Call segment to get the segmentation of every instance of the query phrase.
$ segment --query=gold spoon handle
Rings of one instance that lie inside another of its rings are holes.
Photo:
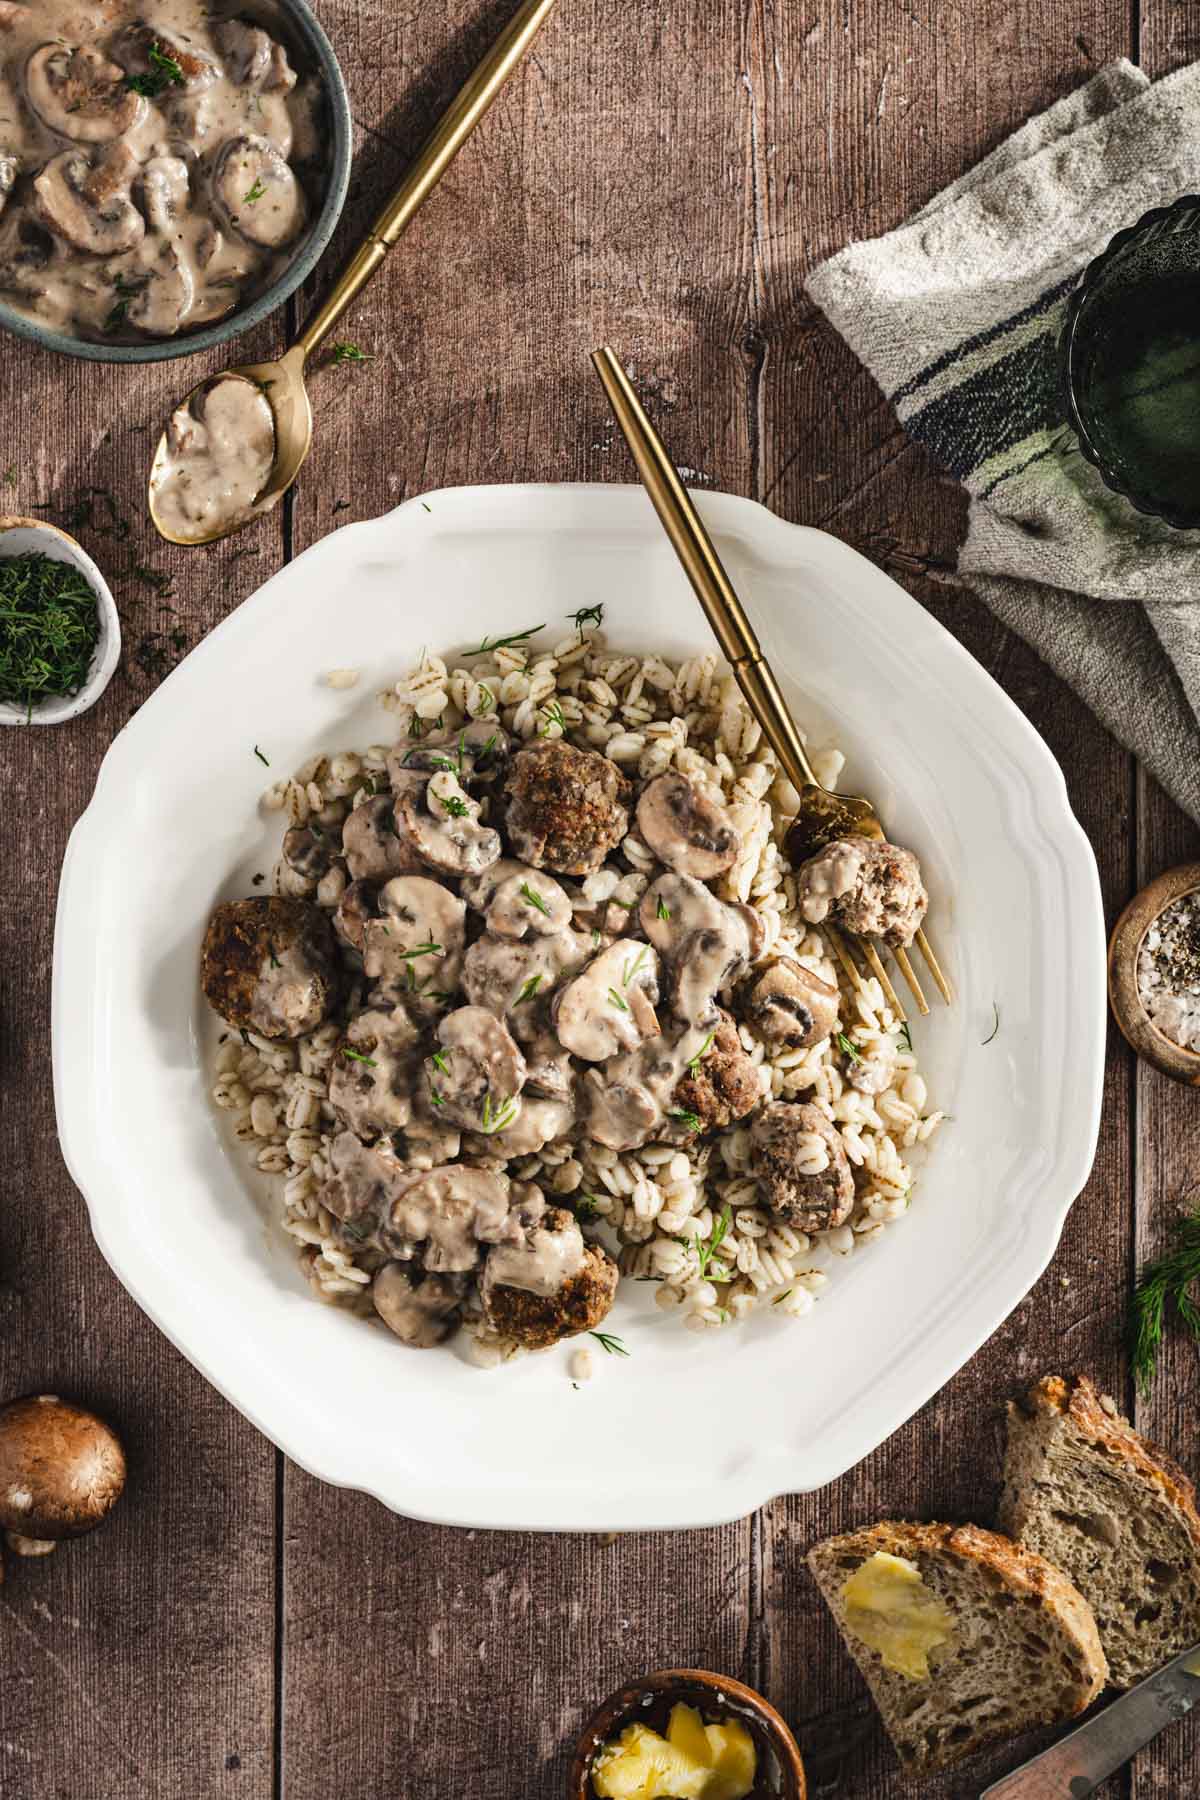
[[[816,776],[772,670],[763,657],[758,640],[699,513],[612,348],[606,346],[593,353],[592,360],[650,498],[754,716],[758,718],[789,779],[796,785],[816,784]]]
[[[396,243],[528,51],[558,0],[526,0],[445,112],[395,192],[373,224],[364,241],[296,342],[306,358],[337,322]]]

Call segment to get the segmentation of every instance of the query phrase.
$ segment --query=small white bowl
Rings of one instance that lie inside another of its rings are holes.
[[[85,712],[99,699],[114,673],[120,655],[121,634],[119,617],[112,593],[95,563],[68,533],[48,523],[22,516],[0,516],[0,559],[39,551],[53,560],[70,562],[84,575],[96,594],[100,629],[85,684],[73,695],[48,698],[30,711],[12,702],[0,702],[0,726],[32,725],[45,726],[65,722]]]

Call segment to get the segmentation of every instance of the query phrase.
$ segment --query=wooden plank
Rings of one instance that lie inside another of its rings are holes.
[[[279,526],[257,545],[255,559],[164,553],[140,510],[150,447],[169,401],[196,378],[190,363],[133,371],[52,358],[7,337],[0,363],[4,511],[27,511],[50,501],[68,519],[91,488],[93,527],[78,532],[115,587],[127,652],[108,693],[93,712],[66,726],[3,732],[6,802],[0,813],[0,863],[9,878],[0,928],[0,1055],[5,1091],[0,1114],[0,1164],[8,1173],[0,1222],[0,1396],[47,1388],[80,1397],[113,1419],[131,1452],[131,1482],[118,1513],[97,1536],[40,1561],[10,1561],[0,1606],[0,1793],[15,1800],[104,1794],[106,1800],[173,1800],[182,1793],[264,1800],[271,1794],[274,1667],[275,1457],[269,1445],[184,1362],[121,1289],[90,1238],[84,1206],[56,1152],[49,1044],[50,970],[57,875],[70,826],[86,804],[103,750],[180,652],[223,614],[280,552]],[[159,594],[162,573],[175,577],[174,597]]]
[[[636,365],[642,390],[669,424],[677,455],[719,485],[745,491],[751,467],[741,351],[742,127],[735,105],[742,6],[724,0],[665,19],[654,0],[614,8],[576,0],[544,32],[532,63],[508,92],[340,334],[359,343],[376,361],[317,375],[317,445],[294,510],[297,549],[326,532],[335,499],[352,501],[340,519],[372,515],[414,493],[446,482],[630,478],[586,352],[608,335]],[[691,1661],[753,1677],[753,1526],[620,1540],[454,1532],[393,1519],[372,1502],[324,1488],[289,1467],[287,1478],[284,1788],[288,1800],[325,1800],[333,1767],[347,1793],[469,1792],[475,1800],[559,1795],[568,1741],[589,1708],[622,1680],[655,1666]],[[380,48],[378,19],[341,0],[324,14],[347,68],[367,144],[362,191],[342,242],[370,216],[401,164],[389,145],[412,147],[480,50],[482,17],[490,31],[504,11],[467,0],[405,22],[402,69]]]
[[[1096,4],[948,12],[873,6],[810,17],[790,8],[758,8],[761,34],[748,88],[758,115],[761,224],[755,246],[765,304],[758,336],[761,495],[775,511],[844,536],[898,578],[964,642],[1029,715],[1065,767],[1074,807],[1098,849],[1109,912],[1125,898],[1131,871],[1132,764],[1038,660],[947,578],[966,514],[962,494],[904,435],[872,381],[803,297],[805,270],[847,241],[894,226],[1036,110],[1055,99],[1098,62],[1128,49],[1124,20]],[[980,1354],[904,1429],[844,1480],[820,1495],[777,1503],[764,1514],[765,1686],[800,1729],[817,1781],[846,1796],[972,1794],[1036,1745],[1005,1746],[971,1770],[938,1781],[902,1781],[871,1706],[803,1567],[803,1552],[819,1536],[883,1516],[991,1520],[1002,1443],[1001,1402],[1037,1374],[1057,1368],[1089,1367],[1121,1390],[1123,1367],[1117,1329],[1131,1231],[1130,1058],[1116,1046],[1109,1055],[1104,1132],[1093,1178],[1071,1214],[1054,1266]]]

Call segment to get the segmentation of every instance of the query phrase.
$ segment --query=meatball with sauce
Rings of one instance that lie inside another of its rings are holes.
[[[236,1029],[251,1029],[267,1039],[292,1040],[315,1030],[331,1012],[338,990],[336,947],[326,915],[315,906],[293,898],[255,897],[221,904],[210,919],[202,947],[201,976],[204,995],[218,1015]]]
[[[746,1116],[761,1099],[761,1091],[757,1069],[744,1049],[732,1018],[721,1010],[718,1024],[675,1088],[671,1100],[670,1116],[675,1120],[680,1112],[700,1120],[699,1132],[719,1130]],[[693,1127],[689,1135],[697,1135]]]
[[[798,869],[796,880],[799,909],[810,923],[829,921],[858,936],[881,939],[893,947],[908,947],[919,930],[929,903],[916,857],[908,850],[888,842],[851,834],[827,845]]]
[[[575,1217],[565,1208],[551,1206],[520,1243],[499,1245],[489,1252],[479,1287],[486,1319],[500,1333],[527,1350],[545,1349],[565,1338],[596,1328],[610,1312],[618,1282],[617,1265],[599,1245],[585,1245]]]
[[[514,758],[505,783],[507,836],[514,854],[529,865],[579,877],[596,871],[627,833],[629,786],[615,763],[594,751],[578,749],[562,740],[540,743],[521,750]]]
[[[756,1117],[750,1129],[751,1165],[757,1177],[762,1204],[776,1218],[802,1232],[819,1232],[843,1225],[852,1210],[855,1190],[851,1166],[837,1129],[821,1109],[810,1103],[771,1101]]]

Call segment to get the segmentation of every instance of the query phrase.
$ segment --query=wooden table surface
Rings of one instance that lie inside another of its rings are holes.
[[[0,354],[5,512],[53,502],[67,516],[95,488],[85,542],[115,581],[127,653],[104,702],[70,727],[4,733],[0,935],[0,1393],[53,1389],[90,1401],[115,1421],[132,1451],[130,1492],[106,1531],[45,1561],[11,1564],[0,1597],[0,1794],[7,1800],[419,1800],[550,1800],[561,1793],[565,1750],[586,1709],[623,1678],[669,1663],[731,1671],[769,1694],[799,1732],[817,1795],[973,1795],[1015,1752],[937,1784],[901,1781],[864,1692],[803,1570],[814,1537],[886,1514],[990,1520],[1004,1397],[1040,1371],[1085,1369],[1133,1407],[1119,1327],[1135,1261],[1155,1249],[1193,1172],[1197,1100],[1110,1047],[1100,1155],[1050,1271],[984,1350],[906,1428],[836,1486],[709,1532],[621,1537],[494,1535],[415,1525],[303,1475],[211,1390],[138,1311],[103,1262],[57,1148],[50,1080],[49,1001],[54,902],[62,851],[108,743],[172,662],[282,563],[333,528],[445,483],[631,479],[585,353],[611,338],[697,485],[757,497],[783,516],[837,532],[894,574],[968,646],[1050,742],[1097,854],[1110,918],[1149,874],[1198,850],[1197,834],[1042,664],[953,583],[964,509],[958,489],[906,441],[874,386],[803,296],[805,271],[848,240],[893,226],[1025,120],[1119,55],[1159,74],[1200,53],[1200,9],[1166,1],[841,0],[564,0],[532,59],[343,329],[373,360],[319,375],[317,449],[286,508],[220,551],[168,554],[149,532],[140,500],[151,443],[171,400],[205,370],[194,361],[129,370],[53,359],[8,336]],[[512,1],[320,0],[319,9],[347,73],[357,124],[355,183],[333,257],[349,246]],[[1176,1342],[1138,1422],[1196,1463],[1197,1356]],[[1200,1736],[1186,1725],[1164,1737],[1104,1794],[1183,1797],[1200,1790]],[[245,348],[281,348],[282,316]]]

